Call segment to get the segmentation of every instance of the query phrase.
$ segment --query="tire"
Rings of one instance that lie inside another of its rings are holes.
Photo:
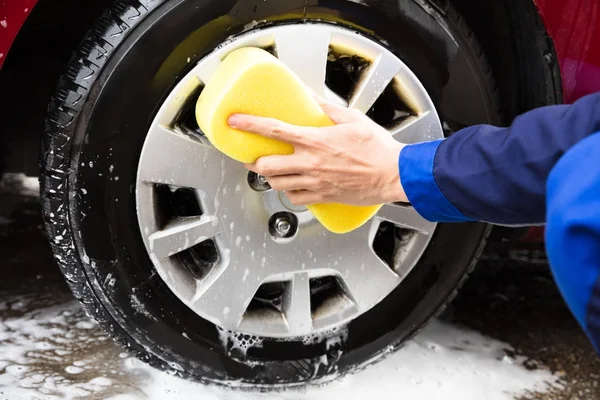
[[[182,0],[121,0],[108,10],[84,39],[69,64],[50,103],[41,161],[42,204],[46,227],[56,259],[73,292],[87,311],[115,340],[148,364],[197,381],[272,387],[276,385],[293,385],[332,379],[377,360],[398,347],[439,312],[452,297],[480,256],[489,230],[487,225],[476,223],[438,225],[435,234],[416,267],[386,299],[348,324],[345,334],[328,341],[318,337],[282,341],[232,335],[224,346],[220,329],[183,305],[157,274],[143,244],[136,218],[135,185],[137,162],[149,124],[158,107],[186,71],[229,37],[256,28],[256,20],[265,25],[318,20],[350,27],[384,44],[414,71],[433,100],[446,127],[500,122],[494,83],[482,52],[460,16],[451,7],[439,7],[439,2],[419,1],[320,1],[308,7],[300,0],[235,2],[227,0],[186,1]],[[231,353],[232,340],[248,352]]]

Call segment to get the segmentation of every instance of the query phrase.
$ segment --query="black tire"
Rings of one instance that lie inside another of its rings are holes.
[[[233,380],[251,385],[295,384],[342,375],[399,346],[444,307],[478,259],[489,231],[486,225],[474,223],[440,225],[417,267],[388,298],[350,324],[343,342],[332,347],[318,340],[311,344],[265,340],[260,348],[249,348],[246,358],[230,354],[223,348],[216,327],[184,306],[158,277],[145,250],[136,220],[134,184],[139,154],[148,126],[160,103],[190,67],[228,37],[243,32],[249,22],[264,20],[265,25],[317,19],[351,27],[377,40],[385,38],[387,47],[395,53],[415,72],[432,97],[444,122],[453,127],[500,121],[494,84],[482,52],[460,16],[451,7],[439,8],[440,1],[366,1],[361,4],[348,1],[321,0],[305,7],[305,0],[265,1],[206,0],[202,1],[166,0],[121,0],[105,13],[79,46],[59,84],[50,105],[41,163],[42,204],[45,222],[55,256],[75,296],[82,302],[88,314],[121,344],[154,367],[173,370],[179,375],[197,380],[223,383]],[[225,24],[220,15],[231,15]],[[324,354],[328,363],[321,362]]]

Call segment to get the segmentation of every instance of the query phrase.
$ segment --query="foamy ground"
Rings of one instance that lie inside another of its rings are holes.
[[[154,399],[250,400],[385,399],[501,400],[514,398],[532,391],[543,392],[556,384],[556,378],[546,370],[528,371],[519,364],[523,360],[507,358],[504,351],[510,346],[474,332],[437,321],[433,322],[401,350],[375,365],[330,385],[268,394],[236,391],[189,382],[151,368],[124,353],[116,346],[85,317],[77,302],[44,298],[37,295],[28,295],[0,301],[0,310],[4,316],[0,324],[0,399],[20,400],[39,399],[104,399],[121,400]]]

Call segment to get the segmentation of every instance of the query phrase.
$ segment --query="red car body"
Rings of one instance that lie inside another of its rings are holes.
[[[600,91],[600,0],[532,0],[536,5],[548,35],[552,40],[558,57],[563,89],[563,103],[571,103],[585,95]],[[21,29],[33,9],[39,0],[0,0],[0,69]],[[528,241],[539,241],[543,236],[543,229],[537,228],[530,231],[524,238]]]
[[[33,8],[36,4],[38,0],[24,0],[20,1],[8,0],[3,0],[0,3],[0,69],[11,47],[11,46]]]
[[[535,0],[547,30],[553,40],[559,58],[564,92],[564,102],[570,103],[587,94],[600,91],[600,3],[596,0]]]

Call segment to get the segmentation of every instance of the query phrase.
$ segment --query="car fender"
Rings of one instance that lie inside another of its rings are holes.
[[[534,0],[544,22],[547,31],[554,43],[558,57],[562,78],[565,103],[571,103],[585,95],[600,91],[600,3],[596,0]]]
[[[0,2],[0,68],[1,68],[11,46],[32,10],[39,0],[4,0]]]

